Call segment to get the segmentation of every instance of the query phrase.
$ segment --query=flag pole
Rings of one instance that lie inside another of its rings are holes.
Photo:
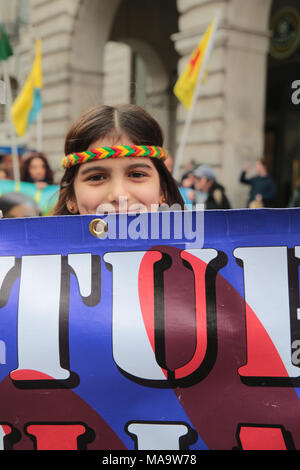
[[[2,80],[0,80],[0,104],[6,104],[6,85],[4,81]]]
[[[42,111],[41,109],[37,117],[36,124],[36,144],[38,152],[42,152],[43,150],[43,143],[42,124]]]
[[[39,153],[43,151],[43,119],[42,114],[43,112],[41,108],[36,119],[36,147]],[[37,35],[36,37],[36,43],[37,41]],[[37,55],[37,51],[36,49],[36,53]]]
[[[10,142],[12,150],[13,166],[13,173],[15,182],[18,183],[20,182],[20,175],[19,162],[15,132],[11,114],[10,112],[12,105],[12,94],[8,68],[7,64],[7,60],[1,60],[1,64],[3,72],[4,80],[7,92],[6,95],[7,100],[6,101],[7,105],[6,109],[8,117],[9,126],[10,132]],[[0,10],[0,24],[2,24],[2,16]]]
[[[181,162],[192,120],[201,85],[206,71],[206,66],[213,48],[215,39],[220,22],[221,18],[221,11],[222,10],[218,9],[215,16],[215,20],[212,29],[211,39],[207,48],[205,51],[202,64],[197,81],[194,92],[190,108],[189,109],[186,118],[182,134],[175,160],[173,174],[175,179],[179,177],[179,171]]]

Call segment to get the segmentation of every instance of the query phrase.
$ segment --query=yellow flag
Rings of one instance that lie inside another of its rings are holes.
[[[23,136],[26,132],[30,124],[34,122],[38,113],[41,109],[42,105],[40,91],[43,85],[42,70],[42,64],[41,41],[37,39],[36,44],[36,54],[32,68],[20,93],[17,97],[12,106],[11,112],[16,132],[18,136]]]
[[[193,52],[183,72],[178,79],[174,87],[174,93],[182,104],[188,109],[190,108],[194,92],[203,63],[205,52],[209,46],[212,35],[214,20],[213,20],[207,29],[198,45]]]

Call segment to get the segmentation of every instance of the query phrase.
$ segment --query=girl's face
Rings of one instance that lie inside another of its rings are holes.
[[[41,158],[37,157],[32,159],[29,165],[29,174],[33,181],[41,181],[45,178],[46,174],[46,167],[44,162]]]
[[[80,166],[74,180],[74,186],[75,201],[67,201],[67,207],[71,213],[88,214],[92,214],[104,212],[135,212],[157,210],[159,204],[163,203],[163,195],[160,186],[159,174],[150,158],[130,157],[121,158],[92,161],[81,165]],[[87,150],[104,146],[121,145],[134,145],[128,138],[118,142],[113,142],[108,138],[103,138],[93,143]]]

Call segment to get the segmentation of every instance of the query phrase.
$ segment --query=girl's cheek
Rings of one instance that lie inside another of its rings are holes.
[[[99,205],[103,202],[103,198],[99,197],[99,195],[97,194],[89,194],[91,195],[87,195],[85,199],[83,200],[83,204],[88,210],[92,210],[92,211],[96,210]]]
[[[81,213],[93,212],[101,203],[103,198],[101,196],[98,191],[96,191],[90,188],[83,187],[79,189],[76,191],[75,189],[75,195],[80,214]]]
[[[156,188],[152,188],[152,191],[150,191],[147,193],[147,197],[144,197],[149,209],[151,206],[152,205],[159,205],[161,201],[161,192],[160,187],[158,184]]]

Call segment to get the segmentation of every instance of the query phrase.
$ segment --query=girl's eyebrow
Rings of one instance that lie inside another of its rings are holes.
[[[98,166],[92,166],[94,167],[89,167],[85,169],[83,169],[80,173],[81,175],[85,175],[91,172],[98,171],[112,172],[111,171],[111,169],[109,168]]]
[[[113,169],[108,167],[97,166],[93,166],[82,170],[80,173],[83,176],[91,172],[98,171],[103,171],[109,173],[111,173]],[[149,165],[145,163],[134,163],[125,168],[127,169],[125,170],[130,170],[138,168],[144,168],[149,170],[153,170],[152,166]]]
[[[134,163],[136,164],[132,164],[127,167],[127,169],[132,170],[130,169],[139,168],[144,168],[152,170],[153,168],[153,167],[145,163]]]

